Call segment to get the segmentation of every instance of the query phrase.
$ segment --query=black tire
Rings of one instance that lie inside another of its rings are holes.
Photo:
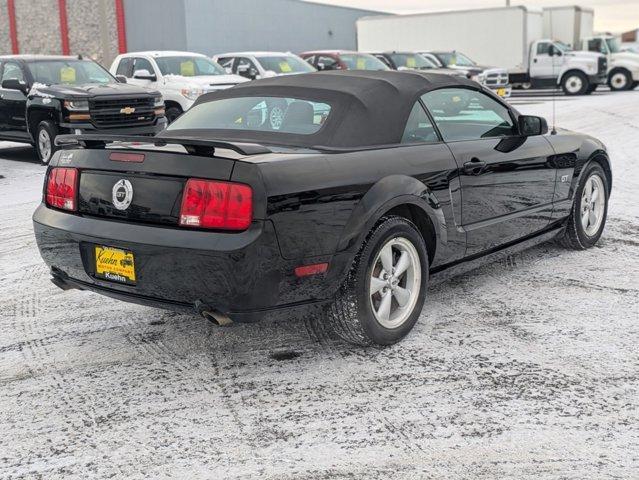
[[[382,218],[369,233],[357,256],[345,281],[338,291],[333,301],[325,310],[327,322],[336,335],[347,342],[362,346],[373,345],[383,346],[396,343],[408,334],[418,319],[423,306],[428,280],[428,257],[426,245],[422,236],[416,226],[405,218],[396,216],[388,216]],[[391,240],[400,238],[408,240],[415,249],[420,262],[421,278],[415,304],[406,319],[395,328],[386,328],[376,318],[371,304],[370,283],[378,254],[384,245]]]
[[[607,178],[603,169],[599,163],[594,162],[589,165],[582,175],[580,183],[576,189],[573,203],[570,215],[568,219],[565,231],[560,239],[560,243],[566,248],[578,250],[583,250],[591,247],[595,245],[601,236],[605,226],[607,216],[609,193],[609,187]],[[583,200],[583,191],[588,181],[593,175],[597,175],[601,179],[605,193],[604,199],[603,218],[599,227],[594,234],[588,235],[581,220],[581,214],[584,207]]]
[[[631,90],[633,83],[631,74],[626,70],[622,69],[618,69],[611,72],[608,78],[608,85],[612,91],[622,91]]]
[[[634,81],[631,86],[631,90],[632,90],[636,89],[639,85],[639,81]]]
[[[572,71],[565,74],[561,82],[562,89],[565,95],[571,96],[578,95],[585,95],[590,85],[590,83],[586,75],[581,72],[577,71]],[[580,86],[577,90],[577,87],[580,83]]]
[[[591,94],[596,91],[599,85],[597,84],[590,84],[586,92],[587,95]]]
[[[55,144],[55,139],[58,134],[58,128],[54,123],[48,120],[42,120],[36,128],[34,139],[36,152],[42,165],[48,165],[53,155],[58,149]],[[47,149],[44,145],[45,140],[43,136],[48,137],[49,147]]]
[[[179,116],[181,116],[183,112],[181,108],[177,106],[171,106],[166,109],[165,115],[167,120],[167,124],[169,124],[176,120]]]

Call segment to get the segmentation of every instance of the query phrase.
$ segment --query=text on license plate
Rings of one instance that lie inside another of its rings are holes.
[[[136,280],[135,271],[134,256],[132,252],[111,247],[101,246],[95,246],[95,275],[100,278],[124,284],[135,284]]]

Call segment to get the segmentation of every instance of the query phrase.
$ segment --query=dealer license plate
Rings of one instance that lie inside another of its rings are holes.
[[[123,284],[135,285],[136,281],[134,256],[132,252],[116,248],[103,246],[95,246],[95,277]]]
[[[505,97],[506,95],[506,89],[504,88],[501,88],[497,89],[497,95],[501,97]]]

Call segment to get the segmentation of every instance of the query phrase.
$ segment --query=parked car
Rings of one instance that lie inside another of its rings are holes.
[[[298,56],[291,53],[275,52],[238,52],[215,55],[212,59],[220,64],[227,72],[236,74],[251,80],[272,77],[280,75],[287,75],[305,73],[310,73],[316,70],[307,62]]]
[[[382,61],[390,68],[394,70],[414,70],[429,71],[435,73],[445,74],[454,76],[465,77],[466,74],[455,69],[449,69],[437,64],[423,55],[413,52],[371,52],[371,54]]]
[[[358,50],[372,51],[390,47],[395,50],[420,50],[423,46],[446,55],[441,61],[447,68],[476,69],[478,78],[485,69],[458,52],[463,52],[472,58],[481,59],[481,64],[499,66],[498,70],[491,69],[491,82],[502,82],[501,88],[508,90],[505,84],[527,88],[551,88],[561,85],[566,95],[582,95],[591,93],[600,85],[606,82],[607,61],[603,55],[589,52],[574,52],[568,46],[544,34],[544,13],[538,9],[518,5],[513,6],[425,13],[409,15],[389,15],[362,17],[356,21]],[[572,25],[563,19],[561,25]],[[504,81],[504,68],[508,76]]]
[[[503,98],[507,98],[511,96],[512,88],[509,82],[509,75],[507,69],[479,65],[462,53],[454,51],[445,52],[424,52],[428,59],[434,59],[444,68],[455,70],[466,76],[472,80],[482,84],[491,89],[498,95]]]
[[[164,106],[160,92],[121,83],[96,62],[79,57],[35,55],[0,56],[0,139],[33,144],[41,162],[46,165],[57,148],[54,141],[58,134],[96,132],[115,134],[125,132],[132,134],[151,135],[163,130],[166,125]]]
[[[198,313],[220,324],[258,319],[267,313],[322,307],[328,324],[345,340],[358,344],[391,344],[406,336],[420,317],[431,278],[446,278],[496,254],[514,251],[558,236],[567,247],[580,250],[594,246],[603,232],[612,182],[610,162],[604,145],[594,138],[564,130],[550,136],[544,118],[523,115],[487,89],[466,79],[419,72],[334,71],[264,79],[200,97],[192,108],[156,137],[140,145],[136,137],[68,136],[57,139],[67,147],[55,155],[46,176],[43,199],[33,216],[35,236],[42,256],[59,288],[91,291],[126,301]],[[283,122],[275,129],[268,121],[266,105],[272,97],[284,98],[287,106]],[[110,148],[90,146],[91,142],[115,142]]]
[[[322,71],[327,70],[391,70],[386,64],[372,55],[364,53],[344,50],[324,50],[320,51],[313,51],[301,53],[300,56],[318,70]]]
[[[173,121],[192,106],[196,99],[202,94],[228,88],[248,80],[237,75],[228,74],[221,66],[204,55],[189,52],[167,51],[148,51],[122,54],[116,57],[110,68],[111,73],[126,78],[129,83],[159,90],[162,94],[166,107],[166,115],[169,122]]]

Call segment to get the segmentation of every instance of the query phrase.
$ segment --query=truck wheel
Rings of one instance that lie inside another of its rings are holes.
[[[609,192],[609,187],[605,173],[599,163],[593,163],[583,174],[581,183],[576,190],[572,208],[564,234],[560,240],[562,245],[569,249],[582,250],[594,246],[601,236],[606,222]]]
[[[54,142],[58,132],[57,126],[52,122],[48,120],[44,120],[38,124],[35,135],[35,147],[40,161],[42,165],[48,165],[53,155],[58,149]]]
[[[567,95],[582,95],[586,93],[589,86],[589,82],[587,77],[583,73],[576,71],[570,72],[565,75],[562,80],[562,88],[566,96]]]
[[[389,345],[397,342],[407,335],[418,319],[422,309],[428,280],[428,257],[425,243],[416,226],[405,218],[396,216],[389,216],[381,219],[368,235],[344,283],[340,288],[333,302],[326,310],[327,321],[334,332],[345,341],[359,345]]]
[[[183,112],[181,108],[176,106],[172,106],[168,108],[167,107],[165,115],[167,120],[167,124],[169,124],[176,120]]]
[[[633,84],[632,78],[629,72],[625,70],[619,69],[621,70],[613,70],[610,74],[608,80],[608,84],[612,91],[622,91],[631,89]]]
[[[599,85],[597,84],[590,84],[586,92],[587,95],[591,94],[595,91],[596,91]]]

